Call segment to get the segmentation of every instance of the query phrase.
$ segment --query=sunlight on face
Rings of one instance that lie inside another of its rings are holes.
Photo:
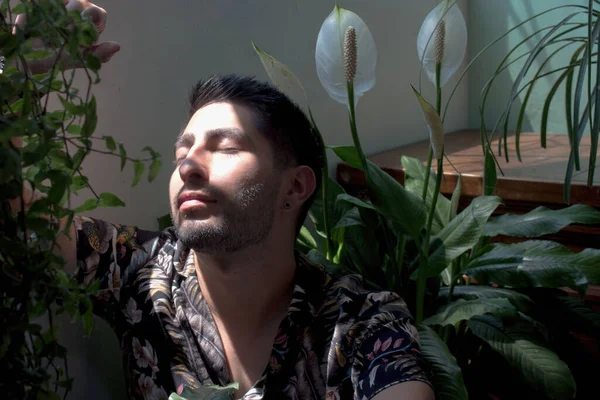
[[[198,110],[193,116],[175,146],[176,167],[172,175],[170,183],[171,213],[180,240],[188,247],[198,252],[214,254],[237,251],[253,244],[259,243],[267,237],[273,224],[275,210],[280,194],[281,179],[274,167],[273,154],[269,142],[255,127],[253,114],[247,107],[225,103],[213,103]]]

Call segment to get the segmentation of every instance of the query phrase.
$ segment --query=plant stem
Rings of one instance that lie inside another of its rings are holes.
[[[355,112],[354,97],[354,90],[352,81],[347,81],[348,105],[349,110],[349,114],[350,126],[353,139],[354,145],[360,157],[364,172],[367,185],[368,189],[368,171],[366,158],[361,145],[360,140],[358,136],[356,124]]]
[[[436,64],[436,110],[438,113],[438,115],[441,114],[441,99],[442,101],[440,80],[441,74],[441,62],[438,61]],[[432,164],[433,154],[433,148],[430,142],[428,157],[427,166],[427,173],[425,177],[424,185],[422,195],[422,199],[426,202],[429,181],[431,168]]]
[[[316,124],[310,107],[308,109],[309,116],[314,130],[321,147],[323,149],[322,158],[323,165],[321,170],[322,174],[321,191],[321,198],[323,206],[323,213],[324,225],[326,240],[325,238],[326,260],[333,261],[331,237],[329,222],[328,195],[328,184],[329,176],[327,156],[323,138]]]
[[[420,262],[417,280],[417,297],[416,322],[418,323],[422,322],[424,314],[424,302],[426,278],[427,258],[429,254],[429,250],[431,231],[434,216],[441,184],[443,172],[443,156],[438,159],[436,182],[435,189],[428,216],[424,243],[423,244],[423,251],[420,256]]]

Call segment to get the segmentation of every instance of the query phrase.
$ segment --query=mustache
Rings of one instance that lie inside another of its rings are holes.
[[[223,198],[220,190],[211,187],[205,186],[201,188],[196,188],[183,186],[178,192],[171,200],[171,204],[176,207],[178,203],[178,200],[182,193],[189,191],[197,193],[202,196],[209,197],[207,198],[218,200]]]

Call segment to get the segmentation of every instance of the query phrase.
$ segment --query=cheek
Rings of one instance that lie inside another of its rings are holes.
[[[175,170],[171,176],[171,178],[169,184],[169,198],[171,202],[174,198],[179,192],[183,184],[178,170],[176,168]]]

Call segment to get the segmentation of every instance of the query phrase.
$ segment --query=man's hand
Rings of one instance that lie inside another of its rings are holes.
[[[99,35],[103,32],[106,26],[107,14],[104,9],[87,0],[65,0],[66,9],[70,11],[75,10],[79,10],[84,18],[88,18],[93,23],[97,30]],[[102,63],[108,62],[120,49],[120,45],[116,42],[109,42],[111,41],[92,45],[88,50],[92,52]],[[58,56],[66,63],[69,57],[66,53],[58,54],[57,50],[55,55],[41,60],[33,60],[27,61],[27,66],[32,73],[37,74],[49,71],[56,62]],[[18,29],[27,23],[25,14],[21,14],[16,17],[14,29]],[[42,40],[34,41],[33,46],[37,48],[43,47]],[[80,65],[69,65],[69,67],[74,68],[80,67]]]

